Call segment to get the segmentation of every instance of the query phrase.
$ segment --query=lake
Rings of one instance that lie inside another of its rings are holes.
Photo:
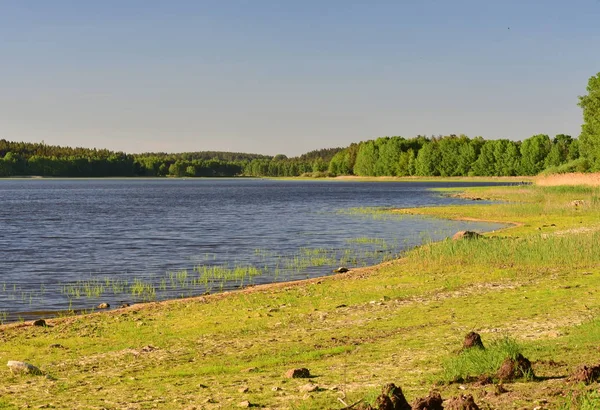
[[[242,286],[328,275],[338,266],[354,267],[377,263],[398,256],[402,251],[431,240],[440,240],[460,230],[490,231],[501,228],[501,224],[451,221],[415,216],[395,216],[381,212],[376,208],[431,206],[467,203],[461,199],[442,196],[430,188],[492,185],[488,183],[354,182],[350,181],[294,181],[251,179],[145,179],[25,180],[0,180],[0,321],[11,321],[51,315],[63,311],[92,309],[102,301],[115,307],[121,304],[181,297],[238,288]]]

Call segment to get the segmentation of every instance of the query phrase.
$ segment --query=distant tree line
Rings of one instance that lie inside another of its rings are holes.
[[[456,135],[433,137],[420,136],[408,139],[401,137],[384,137],[352,144],[348,147],[314,151],[299,157],[289,158],[281,154],[273,157],[254,154],[206,152],[172,154],[162,153],[147,153],[134,155],[104,150],[73,148],[0,140],[0,176],[101,177],[132,177],[136,176],[159,177],[169,176],[182,177],[205,177],[262,176],[273,177],[353,175],[362,176],[501,176],[534,175],[546,169],[568,165],[575,171],[585,171],[591,168],[590,162],[580,156],[580,141],[562,133],[551,139],[548,135],[539,134],[520,142],[505,139],[485,140],[481,137],[471,138]]]
[[[559,167],[580,158],[579,141],[567,135],[561,134],[552,139],[548,135],[539,134],[527,139],[522,142],[505,139],[493,140],[485,140],[480,137],[471,139],[463,135],[459,136],[453,135],[427,138],[423,136],[407,139],[400,137],[385,137],[354,144],[336,154],[329,163],[328,172],[333,175],[386,176],[501,176],[534,175],[549,167]],[[573,164],[583,170],[589,168],[589,164],[580,161]]]

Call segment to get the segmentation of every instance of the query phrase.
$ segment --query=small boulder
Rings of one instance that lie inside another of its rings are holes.
[[[481,410],[475,402],[472,395],[468,395],[466,396],[462,396],[453,398],[449,400],[445,407],[448,410]]]
[[[596,381],[600,380],[600,365],[594,366],[589,366],[583,365],[577,369],[573,375],[568,379],[575,382],[582,382],[586,385]]]
[[[333,272],[338,273],[344,273],[349,271],[349,269],[345,267],[340,267],[336,269],[335,268]]]
[[[426,397],[417,399],[413,402],[412,406],[412,410],[443,410],[443,400],[439,392],[432,392]]]
[[[46,321],[43,319],[38,319],[32,322],[32,324],[33,326],[46,327],[47,325]]]
[[[296,369],[291,369],[286,372],[285,375],[286,378],[309,378],[311,377],[309,369],[305,368],[294,368]]]
[[[497,378],[503,381],[509,381],[523,377],[528,376],[534,377],[533,368],[532,370],[531,362],[521,354],[519,353],[515,359],[509,357],[504,360],[497,373]]]
[[[238,404],[238,407],[244,408],[248,408],[252,407],[252,405],[249,401],[245,400],[247,401],[243,401]]]
[[[453,235],[452,240],[471,239],[477,239],[482,237],[482,235],[476,232],[472,231],[459,231]]]
[[[21,373],[37,375],[42,375],[42,371],[35,366],[25,362],[19,361],[13,361],[11,360],[7,362],[7,365],[10,369],[12,373]]]
[[[464,339],[463,346],[463,350],[469,349],[472,348],[479,348],[484,349],[484,346],[482,342],[481,337],[478,333],[472,331],[467,334]]]
[[[110,305],[107,303],[99,303],[101,304],[97,305],[97,309],[106,309],[110,308]]]

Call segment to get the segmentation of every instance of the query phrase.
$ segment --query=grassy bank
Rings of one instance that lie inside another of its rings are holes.
[[[20,324],[3,326],[0,336],[0,361],[22,360],[39,367],[46,376],[14,374],[6,367],[0,370],[0,408],[53,408],[109,409],[236,408],[245,400],[256,407],[278,409],[341,408],[362,399],[373,401],[385,383],[393,382],[402,387],[409,402],[435,388],[446,398],[471,393],[482,408],[596,408],[600,403],[597,384],[586,386],[569,382],[565,379],[581,364],[597,364],[600,337],[600,251],[600,188],[591,187],[553,187],[519,186],[469,189],[460,195],[503,201],[496,204],[398,210],[444,218],[490,220],[514,223],[515,227],[485,235],[482,239],[431,243],[406,253],[403,258],[371,268],[358,269],[333,277],[247,289],[243,291],[161,303],[151,303],[105,313],[49,320],[47,328]],[[469,377],[493,371],[503,357],[518,351],[531,360],[536,377],[503,384],[506,392],[498,394],[497,380],[485,385],[469,382]],[[472,357],[458,354],[464,336],[472,330],[480,333],[489,353]],[[289,379],[283,376],[289,368],[309,367],[312,379]]]

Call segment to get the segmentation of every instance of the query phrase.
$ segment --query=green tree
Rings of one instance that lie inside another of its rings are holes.
[[[356,161],[354,167],[354,174],[361,176],[375,176],[375,166],[377,162],[378,158],[378,151],[374,141],[370,140],[361,144],[356,157]]]
[[[535,175],[542,171],[544,167],[545,160],[551,149],[552,145],[550,138],[544,134],[537,134],[523,141],[521,145],[521,173],[524,175]]]
[[[495,159],[494,155],[495,147],[495,142],[491,140],[487,140],[481,147],[479,155],[477,159],[473,164],[471,174],[477,176],[491,176],[495,174]]]
[[[439,176],[440,174],[438,167],[441,160],[441,153],[440,153],[437,141],[433,140],[428,143],[424,144],[417,154],[415,166],[416,170],[416,175],[423,176]]]
[[[348,150],[344,150],[335,154],[329,163],[328,170],[331,174],[336,175],[347,175],[351,173],[349,162],[349,155]]]
[[[379,155],[375,171],[376,175],[381,176],[394,176],[399,175],[399,165],[400,155],[402,151],[402,145],[403,139],[399,137],[393,137],[391,138],[387,138],[380,143],[379,148]]]
[[[441,176],[454,176],[461,175],[461,171],[459,167],[460,151],[462,145],[468,145],[468,140],[462,139],[454,135],[442,138],[439,142],[439,149],[441,157],[441,160],[438,166],[439,171]]]
[[[185,161],[177,160],[176,162],[172,164],[169,168],[169,174],[173,176],[180,177],[186,176],[187,164]]]
[[[580,136],[580,153],[591,162],[594,170],[600,169],[600,72],[595,76],[590,77],[586,90],[589,94],[579,97],[579,105],[583,110],[583,119],[582,130]]]

